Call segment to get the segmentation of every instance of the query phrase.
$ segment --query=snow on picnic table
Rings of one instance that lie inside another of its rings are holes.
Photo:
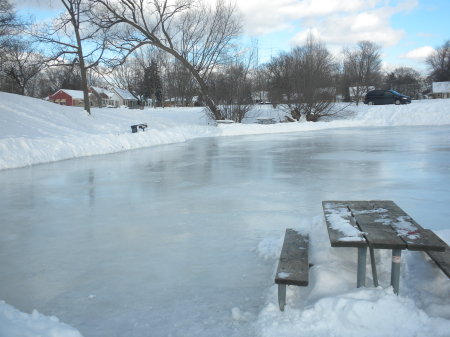
[[[280,123],[269,125],[254,124],[256,117],[272,117],[280,121],[284,112],[264,106],[243,124],[214,125],[206,119],[202,108],[174,108],[135,110],[125,109],[94,109],[90,117],[81,108],[61,106],[40,100],[0,92],[0,169],[13,168],[83,156],[103,154],[156,145],[183,142],[193,138],[304,131],[351,127],[430,125],[450,125],[450,113],[448,109],[449,100],[417,101],[405,106],[366,106],[350,107],[355,113],[346,119],[315,123]],[[236,307],[231,309],[230,315],[237,323],[253,320],[257,335],[268,337],[315,336],[319,337],[332,336],[424,336],[450,337],[450,287],[448,279],[438,276],[421,256],[405,254],[406,263],[413,263],[423,273],[414,272],[414,283],[403,289],[405,296],[395,296],[390,288],[375,288],[353,289],[354,268],[348,261],[353,258],[352,253],[332,249],[323,233],[313,230],[311,234],[311,255],[316,266],[311,269],[311,285],[308,289],[289,286],[287,294],[288,304],[284,313],[280,312],[276,304],[276,285],[272,286],[265,295],[265,302],[256,318]],[[61,322],[55,317],[49,317],[34,311],[30,314],[21,312],[0,300],[0,337],[77,337],[82,336],[77,330]],[[264,238],[257,248],[260,257],[276,264],[283,237]],[[342,220],[344,213],[330,214],[335,227],[351,238],[360,235],[348,227]],[[149,123],[148,131],[131,134],[130,125],[137,123]],[[409,230],[408,219],[396,219],[396,223],[405,230]],[[323,228],[322,219],[315,219],[315,228]],[[445,241],[450,242],[450,232],[445,230]],[[388,251],[380,253],[385,260],[389,260]],[[380,221],[392,221],[380,217]]]

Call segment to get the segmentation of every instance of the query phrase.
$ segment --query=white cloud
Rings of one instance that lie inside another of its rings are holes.
[[[414,60],[418,61],[422,61],[426,59],[429,55],[435,51],[434,47],[428,46],[422,46],[424,47],[417,48],[406,53],[400,56],[401,58]]]
[[[60,0],[13,0],[9,3],[13,4],[16,9],[33,8],[39,8],[45,10],[52,10],[59,9],[63,8],[63,7]]]
[[[238,4],[244,15],[247,33],[251,35],[263,35],[271,32],[289,29],[293,36],[291,42],[294,46],[303,43],[310,29],[314,32],[328,45],[335,44],[340,46],[355,43],[362,40],[369,40],[384,46],[393,46],[404,36],[404,30],[391,28],[390,21],[393,15],[399,13],[408,11],[418,6],[418,0],[401,0],[394,5],[385,0],[349,0],[345,1],[339,0],[247,0]]]

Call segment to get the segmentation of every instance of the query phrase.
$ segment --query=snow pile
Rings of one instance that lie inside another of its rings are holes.
[[[327,122],[311,123],[279,123],[272,125],[259,125],[254,123],[256,116],[272,116],[278,121],[283,118],[284,112],[268,106],[257,106],[245,123],[216,126],[206,119],[203,108],[176,108],[133,110],[120,108],[116,109],[93,109],[91,117],[80,108],[62,106],[42,100],[0,92],[0,169],[12,168],[78,157],[110,153],[157,145],[181,142],[200,137],[225,136],[306,131],[345,127],[415,125],[435,125],[450,124],[449,100],[416,101],[409,105],[366,106],[362,105],[349,107],[349,118]],[[149,127],[143,132],[132,134],[129,126],[146,122]]]
[[[23,313],[2,301],[0,301],[0,336],[3,337],[76,337],[82,337],[78,331],[71,327],[61,322],[54,316],[49,317],[41,314],[35,310],[30,314]]]
[[[323,220],[319,217],[310,220],[310,262],[314,264],[310,269],[310,283],[308,287],[287,286],[287,305],[284,312],[279,311],[277,296],[277,286],[273,285],[268,292],[265,305],[259,314],[256,323],[257,336],[270,337],[321,337],[325,336],[408,337],[413,336],[422,337],[433,336],[450,337],[450,283],[446,276],[424,259],[423,253],[404,251],[402,255],[402,269],[400,295],[395,295],[389,285],[391,252],[387,250],[376,250],[378,274],[381,284],[378,288],[371,288],[371,277],[370,261],[367,266],[367,288],[356,289],[356,249],[330,248]],[[273,246],[283,244],[279,238],[265,238],[258,247],[259,256],[273,259],[275,272],[279,251]],[[450,230],[445,230],[437,232],[445,241],[450,242]]]
[[[450,100],[438,99],[436,100],[426,100],[414,101],[410,104],[406,105],[383,105],[373,106],[363,105],[359,108],[358,113],[355,119],[365,124],[373,126],[402,126],[439,125],[450,124]]]
[[[429,317],[425,312],[417,308],[413,301],[407,298],[395,296],[391,288],[364,289],[360,288],[336,296],[323,298],[304,310],[287,308],[285,312],[281,314],[277,305],[271,303],[265,307],[259,316],[258,323],[259,329],[258,334],[265,337],[292,336],[301,337],[327,336],[366,337],[408,337],[412,336],[423,337],[433,336],[438,337],[449,337],[450,322],[442,318]]]

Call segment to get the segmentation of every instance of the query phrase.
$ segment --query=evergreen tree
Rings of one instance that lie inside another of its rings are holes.
[[[143,79],[141,83],[139,92],[145,99],[152,98],[153,104],[157,103],[161,103],[162,99],[162,82],[161,78],[158,64],[155,59],[152,59],[150,65],[144,69],[144,74]]]

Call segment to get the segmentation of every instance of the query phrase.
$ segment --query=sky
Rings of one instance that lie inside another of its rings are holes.
[[[422,72],[427,72],[425,58],[435,49],[450,39],[450,21],[448,17],[450,10],[450,0],[235,0],[241,14],[244,27],[243,41],[248,44],[257,42],[260,63],[266,62],[279,54],[303,43],[309,31],[320,39],[338,57],[344,48],[354,48],[357,42],[363,40],[370,40],[381,46],[384,70],[388,71],[400,66],[408,66]],[[59,0],[12,0],[19,12],[33,14],[37,19],[48,18],[57,14],[62,8]]]

